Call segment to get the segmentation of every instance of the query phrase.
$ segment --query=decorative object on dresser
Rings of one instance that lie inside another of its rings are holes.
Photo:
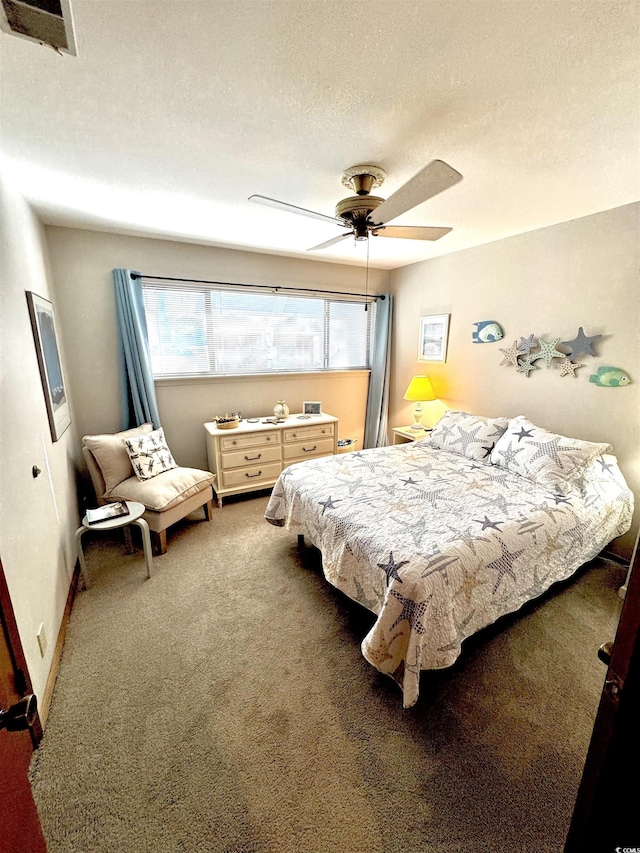
[[[319,401],[303,401],[303,415],[322,415],[322,403]]]
[[[205,423],[209,470],[215,475],[214,487],[220,508],[224,497],[232,495],[272,488],[283,469],[297,461],[337,454],[338,418],[325,414],[317,415],[310,423],[299,422],[297,415],[293,414],[283,419],[264,418],[257,423],[242,422],[230,436],[220,433],[214,423]]]
[[[157,553],[164,554],[167,548],[166,535],[167,528],[203,506],[206,520],[212,519],[212,485],[214,478],[210,472],[177,466],[160,471],[149,479],[140,480],[135,473],[124,441],[152,435],[153,424],[145,424],[133,429],[113,434],[89,435],[83,437],[82,451],[86,462],[99,506],[117,500],[141,503],[145,507],[143,517],[151,530]]]
[[[282,400],[276,402],[273,412],[274,416],[277,418],[287,417],[289,415],[290,411],[286,401]]]
[[[412,428],[418,430],[423,429],[422,421],[423,413],[422,403],[434,401],[437,399],[430,380],[428,376],[421,375],[412,377],[403,399],[415,402],[414,411],[414,421]]]
[[[235,415],[226,415],[223,417],[215,417],[213,421],[218,429],[230,429],[237,428],[239,420]]]

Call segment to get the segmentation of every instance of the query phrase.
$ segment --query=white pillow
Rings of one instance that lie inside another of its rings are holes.
[[[145,435],[137,437],[124,439],[125,447],[130,458],[134,473],[140,481],[148,480],[165,471],[178,467],[167,445],[163,430],[161,427]]]
[[[492,463],[503,467],[545,487],[554,492],[564,494],[574,489],[583,490],[585,472],[596,457],[612,450],[609,444],[589,442],[562,436],[536,426],[523,416],[518,416],[510,421],[507,430],[497,443],[491,455]]]
[[[434,447],[454,452],[474,460],[487,464],[491,464],[491,454],[496,443],[506,430],[509,421],[507,417],[495,418],[487,418],[460,411],[450,410],[445,413],[431,431],[430,442]]]

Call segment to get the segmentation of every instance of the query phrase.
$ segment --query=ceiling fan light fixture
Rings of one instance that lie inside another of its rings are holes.
[[[358,195],[345,198],[338,202],[335,209],[335,214],[336,218],[342,219],[350,223],[360,218],[365,219],[385,200],[382,198],[368,195],[364,196],[356,196]]]
[[[382,184],[386,177],[386,172],[378,167],[371,165],[359,165],[350,168],[344,171],[341,176],[341,181],[344,186],[350,189],[358,195],[367,195]]]

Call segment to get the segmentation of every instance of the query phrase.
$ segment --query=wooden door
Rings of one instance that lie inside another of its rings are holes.
[[[34,730],[11,732],[0,729],[0,853],[46,853],[46,845],[43,837],[28,778],[28,767],[34,747],[41,734],[41,728],[37,719]],[[6,710],[23,696],[31,692],[31,686],[3,571],[0,562],[0,708]]]
[[[590,851],[640,850],[640,817],[638,813],[638,769],[640,757],[640,547],[636,546],[626,595],[613,647],[571,824],[564,853],[584,853]]]

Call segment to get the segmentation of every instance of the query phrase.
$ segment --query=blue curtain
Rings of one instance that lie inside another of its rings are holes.
[[[388,399],[390,350],[391,336],[392,310],[393,301],[391,294],[385,294],[385,299],[377,299],[372,360],[365,424],[364,447],[369,448],[384,446],[388,444],[387,430],[388,422]]]
[[[113,269],[116,304],[116,313],[120,344],[121,386],[121,417],[122,429],[128,429],[150,421],[156,429],[160,426],[160,422],[150,361],[147,326],[142,294],[142,286],[139,278],[132,278],[131,271],[124,269]]]

